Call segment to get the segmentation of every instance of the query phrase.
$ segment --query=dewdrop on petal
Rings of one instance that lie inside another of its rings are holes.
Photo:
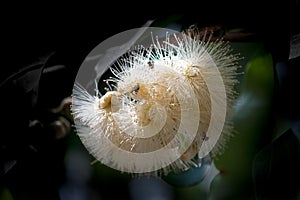
[[[171,172],[180,172],[201,164],[201,159],[209,155],[214,155],[222,149],[224,135],[229,133],[230,124],[227,119],[234,96],[233,86],[237,83],[236,74],[238,56],[232,55],[229,45],[221,40],[211,41],[200,34],[194,29],[189,29],[184,32],[173,34],[166,33],[166,37],[162,40],[151,33],[152,42],[150,46],[137,45],[124,56],[118,59],[109,67],[114,77],[105,80],[109,83],[109,90],[104,94],[100,94],[96,87],[96,95],[91,95],[84,87],[77,83],[74,84],[73,94],[72,111],[78,135],[89,152],[101,163],[120,171],[136,174],[167,174]]]

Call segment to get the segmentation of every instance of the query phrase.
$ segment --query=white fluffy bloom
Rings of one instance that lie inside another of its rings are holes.
[[[137,46],[134,50],[129,51],[123,58],[118,60],[110,69],[115,77],[110,79],[109,91],[100,97],[91,95],[81,86],[75,83],[73,92],[72,113],[74,117],[77,131],[84,145],[94,157],[102,163],[117,170],[132,173],[153,173],[162,172],[167,175],[170,171],[178,172],[200,164],[200,160],[208,154],[218,152],[222,144],[223,135],[228,133],[229,124],[227,118],[234,95],[233,86],[237,83],[236,76],[236,62],[238,58],[236,55],[231,55],[229,44],[220,40],[212,42],[202,37],[194,30],[190,30],[177,34],[167,35],[164,41],[154,40],[150,47]]]

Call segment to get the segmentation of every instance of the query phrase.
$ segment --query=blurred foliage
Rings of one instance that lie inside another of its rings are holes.
[[[6,200],[13,200],[13,199],[12,195],[10,191],[7,187],[4,187],[0,189],[0,199],[3,200],[1,199]]]
[[[220,174],[216,176],[212,183],[212,187],[210,193],[212,199],[253,199],[254,195],[252,183],[252,163],[255,155],[263,146],[266,142],[267,137],[270,137],[271,131],[268,126],[271,115],[272,101],[274,86],[274,76],[272,58],[270,54],[264,50],[261,44],[252,45],[252,44],[248,50],[251,54],[244,55],[247,62],[244,69],[245,72],[244,77],[241,83],[240,94],[236,101],[233,119],[236,133],[228,143],[225,152],[215,160],[216,167],[220,170]],[[241,47],[247,49],[247,44],[243,44]]]

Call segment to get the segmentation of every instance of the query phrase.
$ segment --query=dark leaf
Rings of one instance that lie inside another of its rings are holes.
[[[300,176],[300,146],[299,142],[293,133],[293,132],[290,128],[276,140],[272,143],[260,151],[256,156],[254,160],[253,169],[253,178],[255,190],[255,194],[257,199],[298,199],[300,192],[300,184],[299,180]]]

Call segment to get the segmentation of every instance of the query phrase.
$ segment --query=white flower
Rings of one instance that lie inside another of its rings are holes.
[[[227,135],[230,126],[226,118],[230,110],[234,94],[233,86],[237,83],[236,74],[238,56],[232,55],[229,44],[221,40],[213,41],[200,36],[196,30],[188,30],[178,34],[166,34],[165,40],[153,39],[153,44],[147,47],[137,46],[116,62],[110,69],[114,77],[107,80],[110,88],[108,92],[100,97],[90,95],[83,87],[75,83],[73,93],[72,113],[74,117],[77,131],[84,145],[94,157],[102,163],[118,170],[131,173],[161,173],[178,172],[188,169],[192,166],[198,166],[201,159],[209,154],[215,155],[221,148],[223,135]]]

